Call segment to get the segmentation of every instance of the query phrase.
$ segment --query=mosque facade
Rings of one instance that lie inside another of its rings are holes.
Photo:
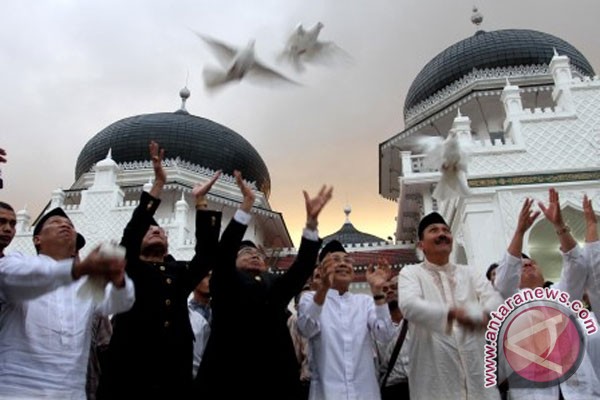
[[[472,265],[483,270],[503,256],[516,227],[518,215],[525,198],[532,198],[547,204],[549,187],[558,189],[563,209],[563,216],[577,240],[583,241],[585,226],[582,213],[583,194],[591,198],[596,211],[600,211],[600,80],[583,54],[566,41],[546,33],[523,29],[506,29],[487,32],[480,30],[473,36],[452,45],[433,58],[416,77],[407,95],[404,108],[405,129],[380,144],[379,186],[380,196],[398,202],[396,240],[415,240],[417,224],[422,216],[434,210],[440,212],[450,225],[454,236],[453,261]],[[440,172],[424,163],[425,153],[414,146],[417,136],[445,136],[452,131],[456,132],[461,144],[470,149],[467,176],[472,195],[440,201],[431,196],[440,177]],[[561,262],[558,239],[552,225],[541,216],[525,237],[524,250],[537,260],[548,280],[559,280]]]

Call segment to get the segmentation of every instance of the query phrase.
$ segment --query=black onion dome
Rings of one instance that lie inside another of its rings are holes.
[[[182,110],[172,113],[157,113],[134,116],[120,120],[108,126],[89,140],[80,153],[76,165],[76,180],[83,174],[90,171],[97,162],[105,158],[110,148],[114,162],[120,163],[149,160],[148,145],[151,140],[155,140],[165,151],[165,159],[181,158],[180,160],[215,170],[221,169],[225,174],[233,175],[233,170],[241,170],[245,180],[256,182],[257,188],[268,197],[270,192],[270,177],[267,167],[259,154],[249,142],[231,129],[207,119],[192,115]]]
[[[332,240],[336,240],[345,245],[353,244],[372,243],[376,243],[385,242],[385,240],[374,235],[364,233],[358,230],[354,227],[352,223],[346,222],[341,229],[334,233],[323,238],[323,246]]]
[[[554,49],[561,55],[568,56],[572,65],[585,75],[594,76],[594,71],[587,59],[574,46],[559,38],[549,34],[533,30],[519,29],[508,29],[489,32],[479,31],[473,36],[458,42],[449,47],[437,55],[422,69],[413,82],[406,97],[404,108],[404,116],[412,108],[444,88],[471,72],[474,68],[479,69],[536,65],[548,65],[554,54]]]

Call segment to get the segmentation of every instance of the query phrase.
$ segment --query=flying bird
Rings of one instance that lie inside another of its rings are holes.
[[[266,83],[274,84],[281,83],[299,85],[299,83],[289,78],[267,66],[256,58],[255,51],[255,40],[250,40],[246,46],[238,48],[202,34],[193,32],[208,45],[221,65],[221,68],[212,67],[208,66],[204,68],[203,75],[205,86],[209,89],[215,89],[231,82],[240,81],[245,78]]]
[[[325,41],[319,40],[319,35],[324,25],[322,22],[318,22],[309,29],[305,29],[302,23],[298,24],[289,36],[284,49],[277,59],[288,61],[299,73],[305,70],[304,63],[321,63],[319,64],[349,63],[352,59],[350,55],[340,47],[331,41]]]
[[[439,136],[427,137],[419,137],[417,140],[418,146],[423,149],[426,156],[424,160],[424,165],[429,168],[438,169],[441,173],[441,177],[432,194],[433,197],[439,201],[444,201],[459,197],[464,197],[471,194],[467,179],[467,171],[468,159],[471,152],[471,147],[464,141],[460,140],[455,131],[450,131],[445,139]]]

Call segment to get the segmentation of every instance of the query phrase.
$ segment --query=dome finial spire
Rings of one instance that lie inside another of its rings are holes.
[[[344,209],[344,212],[346,216],[345,224],[349,224],[351,223],[349,217],[350,214],[352,210],[350,205],[346,205]]]
[[[477,7],[473,6],[472,10],[471,21],[476,27],[477,31],[480,31],[479,25],[480,26],[483,20],[483,15],[479,12]]]
[[[190,97],[191,93],[189,89],[187,87],[187,83],[186,86],[180,90],[179,94],[182,101],[181,106],[179,111],[182,111],[187,113],[186,106],[186,102],[189,97]]]

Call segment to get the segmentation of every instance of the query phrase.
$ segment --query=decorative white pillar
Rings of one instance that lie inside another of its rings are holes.
[[[459,140],[472,141],[471,126],[471,119],[467,116],[463,116],[458,109],[457,116],[454,118],[451,130],[456,132],[457,136]]]
[[[552,94],[553,99],[555,102],[558,109],[562,109],[568,112],[574,112],[574,106],[571,93],[570,86],[572,83],[573,79],[568,57],[563,55],[558,55],[555,49],[554,55],[550,63],[549,68],[555,84]]]
[[[181,199],[175,203],[175,222],[177,234],[176,242],[178,247],[184,246],[187,230],[187,218],[189,210],[189,206],[185,200],[184,193],[182,191]]]
[[[97,163],[94,168],[95,172],[93,185],[89,189],[93,191],[98,190],[112,190],[118,187],[116,182],[119,169],[118,165],[116,163],[112,158],[110,148],[105,159],[102,160]]]
[[[503,89],[501,96],[501,100],[503,103],[506,116],[503,126],[505,137],[512,138],[513,144],[523,144],[521,129],[521,123],[520,119],[524,113],[519,86],[511,85],[507,78],[506,85]]]
[[[64,191],[61,189],[56,189],[52,192],[51,197],[51,202],[50,206],[47,211],[49,211],[57,207],[63,207],[64,203],[65,195]]]
[[[29,229],[31,217],[30,216],[26,209],[22,209],[17,212],[16,215],[17,224],[16,225],[16,233],[19,234],[27,233]]]
[[[411,156],[411,152],[409,151],[400,151],[400,154],[402,166],[402,176],[410,176],[413,174]]]

